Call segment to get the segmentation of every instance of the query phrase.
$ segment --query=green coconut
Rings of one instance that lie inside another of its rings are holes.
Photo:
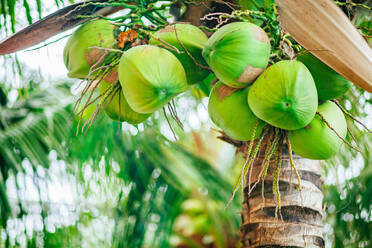
[[[333,99],[341,96],[347,92],[351,87],[352,83],[322,62],[310,53],[308,52],[297,57],[297,59],[303,63],[308,68],[312,75],[315,82],[318,94],[318,99],[324,101]]]
[[[134,111],[141,113],[152,113],[161,108],[177,95],[187,90],[188,86],[185,71],[181,63],[176,56],[167,50],[153,45],[142,45],[131,48],[123,54],[119,64],[119,80],[121,84],[128,103]]]
[[[301,62],[295,61],[283,60],[271,66],[262,73],[252,86],[248,95],[248,103],[254,114],[259,118],[276,127],[289,130],[295,130],[306,126],[313,118],[316,112],[318,103],[316,87],[313,79],[308,69]]]
[[[317,114],[310,123],[306,127],[289,132],[289,139],[294,152],[302,157],[317,160],[327,159],[335,155],[339,150],[343,142],[326,124]],[[347,124],[343,113],[334,102],[327,101],[320,105],[319,106],[318,111],[336,132],[340,136],[345,139],[347,132]]]
[[[121,89],[116,90],[115,84],[120,84],[116,79],[116,82],[109,82],[102,80],[99,84],[98,88],[101,95],[102,102],[105,98],[104,110],[105,114],[114,121],[127,122],[131,124],[138,124],[146,120],[151,114],[143,114],[135,112],[129,105]]]
[[[108,21],[100,19],[88,22],[80,26],[69,38],[64,49],[63,56],[64,62],[68,70],[68,76],[72,78],[85,78],[88,74],[91,66],[93,65],[104,55],[105,51],[101,49],[89,48],[94,46],[99,47],[108,48],[112,47],[115,42],[114,31],[115,26]]]
[[[258,26],[254,24],[246,22],[234,22],[226,25],[219,29],[210,37],[203,50],[202,54],[208,64],[222,82],[231,87],[236,88],[241,88],[245,87],[260,75],[265,69],[269,61],[270,51],[271,48],[269,39],[265,32]]]
[[[160,41],[161,40],[177,48],[181,53],[179,53],[173,50],[169,50],[179,59],[185,69],[187,80],[189,84],[193,84],[197,83],[201,81],[208,76],[209,72],[208,70],[204,69],[197,65],[195,63],[186,52],[183,47],[183,45],[196,61],[197,63],[205,66],[207,65],[202,55],[202,51],[205,45],[209,38],[197,27],[193,25],[189,24],[177,24],[175,25],[169,26],[154,33],[153,37],[149,40],[149,44],[158,45],[167,45]],[[175,30],[177,31],[177,36],[175,31]]]
[[[265,124],[265,123],[257,118],[253,113],[248,105],[247,98],[249,90],[249,87],[242,89],[235,89],[227,86],[220,82],[218,82],[212,89],[209,99],[208,109],[209,115],[214,124],[221,128],[228,136],[236,140],[245,141],[251,140],[252,136],[252,132],[257,122],[259,122],[254,138],[259,137]]]

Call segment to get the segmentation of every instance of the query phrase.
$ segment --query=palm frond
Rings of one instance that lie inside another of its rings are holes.
[[[0,184],[0,197],[2,204],[1,214],[2,216],[2,226],[6,226],[6,221],[10,214],[9,203],[4,186],[6,181],[10,174],[16,175],[20,172],[23,172],[22,161],[27,158],[35,169],[39,164],[45,167],[49,167],[49,153],[51,149],[63,152],[63,148],[61,144],[64,139],[64,134],[69,133],[69,125],[67,121],[69,117],[68,104],[71,100],[71,96],[66,86],[48,88],[43,91],[33,93],[28,97],[18,101],[14,107],[0,106],[1,125],[0,126],[0,163],[1,167]]]
[[[111,165],[114,163],[118,164],[120,169],[118,175],[123,181],[124,186],[118,188],[122,188],[115,213],[115,228],[112,243],[112,247],[171,247],[170,238],[174,233],[174,223],[177,217],[181,214],[183,202],[190,197],[197,195],[201,195],[219,204],[221,211],[210,210],[207,214],[217,222],[230,223],[231,230],[237,230],[239,225],[239,217],[236,210],[240,208],[236,200],[228,211],[222,211],[223,207],[231,197],[232,187],[220,173],[208,163],[185,149],[182,145],[170,142],[158,132],[156,128],[148,129],[134,136],[125,130],[118,134],[117,124],[103,118],[98,120],[86,135],[80,135],[72,139],[68,145],[70,149],[69,157],[82,165],[91,162],[93,170],[98,167],[99,162],[103,159],[107,171],[112,171]],[[222,225],[214,227],[214,234],[228,233]],[[227,237],[219,236],[219,243],[226,244]],[[84,180],[82,174],[80,178]]]

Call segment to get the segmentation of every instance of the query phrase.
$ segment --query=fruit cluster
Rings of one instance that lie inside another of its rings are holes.
[[[137,124],[147,119],[151,114],[170,102],[177,95],[187,90],[189,85],[197,83],[206,78],[212,71],[220,81],[215,84],[210,94],[208,110],[211,120],[231,138],[241,141],[249,141],[260,136],[265,126],[269,125],[288,131],[290,142],[294,151],[302,157],[313,159],[326,159],[336,154],[347,134],[346,121],[342,111],[331,100],[344,94],[352,84],[306,51],[294,60],[283,60],[269,66],[271,49],[270,40],[266,33],[257,25],[246,22],[234,22],[226,25],[219,29],[209,38],[197,27],[190,24],[178,24],[170,25],[150,35],[148,41],[137,41],[133,36],[124,37],[130,44],[124,51],[118,50],[118,41],[115,37],[116,27],[106,20],[94,20],[83,25],[72,34],[64,50],[64,60],[69,72],[70,77],[86,79],[98,82],[92,88],[98,87],[105,104],[104,111],[112,119]],[[116,64],[107,65],[107,59],[115,57],[111,49],[120,51]],[[105,73],[97,73],[104,69]]]

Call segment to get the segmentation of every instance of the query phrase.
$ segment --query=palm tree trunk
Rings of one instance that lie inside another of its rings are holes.
[[[279,184],[281,204],[281,209],[276,217],[276,199],[272,192],[272,186],[274,170],[274,160],[271,161],[268,172],[263,184],[261,179],[262,171],[262,161],[264,157],[262,150],[253,165],[252,170],[247,176],[244,191],[243,211],[242,212],[241,240],[244,248],[269,247],[324,247],[324,241],[322,237],[322,222],[323,212],[322,203],[323,195],[321,190],[322,182],[320,175],[320,162],[306,159],[293,155],[294,162],[296,166],[301,179],[301,193],[298,189],[297,179],[291,168],[289,160],[288,152],[282,156],[282,165],[279,177]],[[256,187],[252,187],[256,182]]]

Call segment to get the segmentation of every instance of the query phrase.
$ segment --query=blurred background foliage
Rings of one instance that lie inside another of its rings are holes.
[[[222,248],[239,247],[240,205],[241,200],[239,193],[229,207],[225,209],[242,162],[235,154],[234,148],[216,139],[218,134],[209,121],[206,109],[209,79],[198,87],[176,99],[177,108],[186,130],[181,130],[173,120],[171,123],[179,138],[175,140],[162,114],[158,113],[145,123],[135,126],[124,124],[120,126],[104,116],[100,117],[86,133],[76,134],[77,120],[73,118],[73,104],[77,97],[74,86],[77,82],[69,81],[64,78],[53,81],[43,75],[42,70],[35,70],[15,56],[3,56],[0,78],[0,247],[217,247]],[[323,167],[326,214],[324,222],[325,226],[326,247],[372,247],[372,152],[372,137],[359,125],[348,119],[350,132],[356,137],[357,145],[350,135],[347,139],[364,151],[361,156],[345,146],[336,158],[325,162]],[[46,5],[40,0],[1,0],[0,5],[1,38],[70,2],[56,0]],[[353,115],[372,128],[372,95],[354,87],[340,102]],[[351,6],[344,11],[356,11],[354,23],[363,27],[370,24],[370,14]],[[251,1],[242,1],[253,9],[255,4]]]

